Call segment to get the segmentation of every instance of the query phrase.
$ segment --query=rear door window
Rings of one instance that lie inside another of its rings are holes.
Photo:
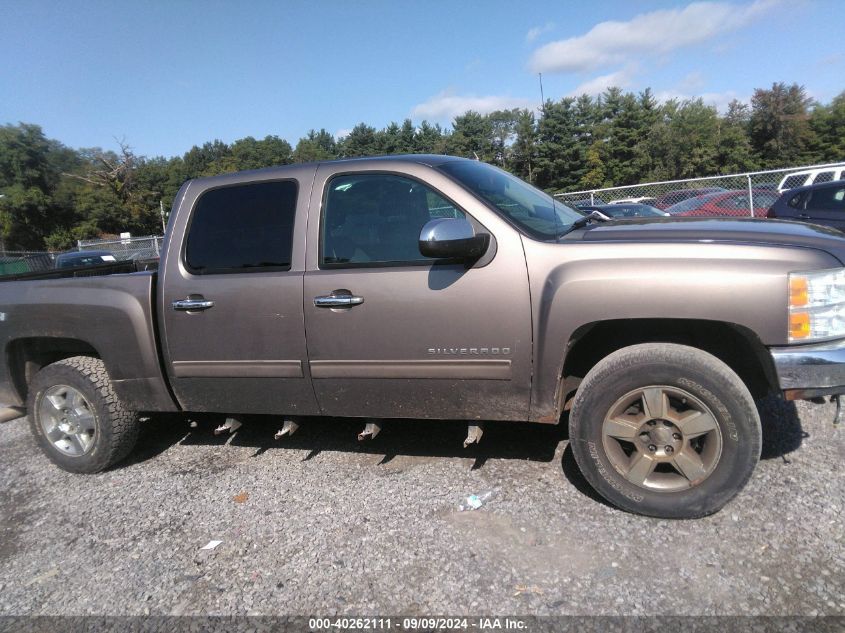
[[[835,172],[833,171],[824,171],[818,173],[813,180],[813,184],[829,182],[833,181]]]
[[[826,187],[812,192],[806,206],[807,210],[845,211],[845,184],[841,187]]]
[[[212,189],[202,194],[195,204],[186,240],[185,263],[191,274],[202,274],[290,270],[297,191],[297,183],[293,181],[272,181],[238,185]]]

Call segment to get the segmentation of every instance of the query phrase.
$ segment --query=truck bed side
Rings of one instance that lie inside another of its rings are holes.
[[[96,277],[23,281],[0,284],[0,343],[4,352],[0,364],[0,402],[18,406],[25,402],[27,385],[33,374],[45,365],[67,357],[81,354],[97,356],[103,360],[117,392],[128,408],[144,411],[175,411],[179,409],[171,394],[161,370],[154,309],[156,272],[144,272]]]

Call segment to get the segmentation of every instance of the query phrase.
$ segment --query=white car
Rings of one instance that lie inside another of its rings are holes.
[[[624,198],[611,201],[607,204],[642,204],[651,205],[656,199],[655,197],[645,196],[643,197],[638,197]]]
[[[777,189],[779,193],[798,187],[808,185],[840,180],[845,176],[845,166],[839,166],[835,167],[828,167],[804,170],[785,175],[779,184]]]

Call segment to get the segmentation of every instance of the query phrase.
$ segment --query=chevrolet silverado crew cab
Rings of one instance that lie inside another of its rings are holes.
[[[745,486],[761,453],[761,423],[754,399],[778,390],[789,400],[845,394],[845,238],[823,227],[772,220],[643,218],[615,221],[595,212],[585,216],[502,170],[479,162],[443,156],[418,155],[347,160],[281,167],[188,181],[178,193],[166,232],[159,271],[74,278],[14,280],[0,285],[0,401],[26,408],[37,443],[58,466],[73,472],[98,472],[128,455],[136,441],[140,415],[152,412],[216,412],[237,423],[239,415],[270,414],[286,419],[280,436],[291,432],[308,416],[364,417],[362,438],[374,436],[384,419],[449,419],[468,424],[467,444],[479,439],[483,421],[499,420],[557,424],[568,415],[570,445],[583,475],[600,494],[624,510],[660,517],[691,518],[716,512]]]

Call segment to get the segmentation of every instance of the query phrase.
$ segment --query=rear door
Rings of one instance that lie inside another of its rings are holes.
[[[390,418],[527,419],[530,398],[531,320],[527,273],[520,235],[453,181],[429,167],[403,161],[383,161],[374,173],[374,163],[320,165],[311,200],[304,307],[311,373],[320,409],[326,415]],[[419,254],[418,239],[423,224],[436,217],[467,217],[479,231],[491,233],[494,243],[487,255],[473,265],[438,263]],[[315,298],[333,295],[353,296],[356,304],[341,308],[316,307]]]
[[[845,181],[838,181],[837,183],[811,190],[806,200],[803,213],[799,217],[811,222],[833,227],[845,231]]]
[[[169,238],[160,284],[159,303],[166,366],[174,393],[185,410],[233,413],[317,413],[316,401],[307,375],[302,293],[306,210],[314,168],[289,168],[248,180],[238,175],[191,183],[171,228],[171,237],[185,235],[183,242]]]

